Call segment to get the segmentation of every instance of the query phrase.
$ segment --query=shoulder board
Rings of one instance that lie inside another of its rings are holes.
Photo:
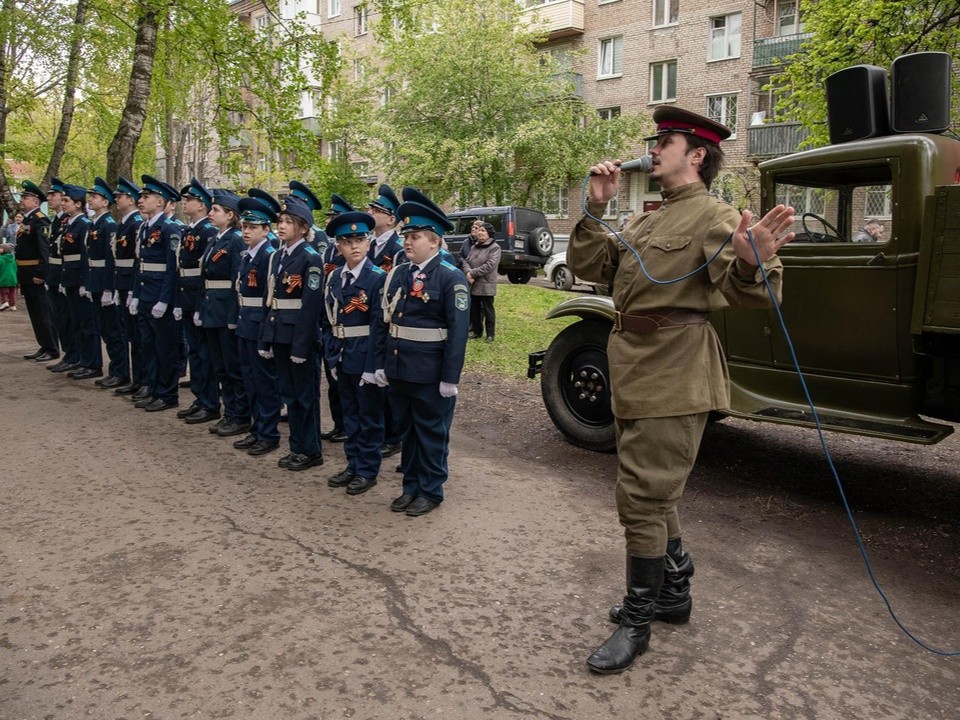
[[[444,260],[440,262],[440,266],[447,268],[448,270],[452,270],[456,271],[457,269],[455,266]]]
[[[305,250],[308,254],[319,255],[315,249],[311,246],[306,244],[305,249]]]
[[[94,223],[92,221],[88,216],[84,215],[80,215],[81,218],[84,223],[91,225]]]
[[[41,210],[37,210],[34,216],[38,219],[47,219],[47,217]]]
[[[374,265],[371,265],[371,270],[376,274],[381,275],[385,275],[388,273],[378,266]]]

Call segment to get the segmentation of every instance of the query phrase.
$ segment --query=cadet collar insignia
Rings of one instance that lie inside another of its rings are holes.
[[[359,293],[354,296],[347,305],[342,308],[342,313],[349,314],[355,310],[359,310],[363,312],[369,311],[368,297],[362,288]]]
[[[292,292],[297,288],[302,288],[303,283],[302,280],[302,276],[298,274],[287,274],[285,273],[281,281],[286,287],[286,291],[288,294]]]
[[[257,268],[253,267],[248,271],[247,276],[247,287],[252,288],[257,288]]]

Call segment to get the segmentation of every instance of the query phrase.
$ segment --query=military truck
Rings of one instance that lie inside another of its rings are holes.
[[[783,316],[824,429],[931,445],[953,432],[951,426],[935,420],[960,421],[960,141],[934,134],[901,134],[866,139],[797,153],[760,164],[761,215],[780,202],[796,209],[795,239],[780,251],[784,267]],[[540,374],[543,399],[551,419],[571,443],[593,450],[612,450],[615,444],[606,347],[613,324],[614,308],[611,298],[586,296],[560,303],[547,318],[575,316],[581,319],[559,333],[547,350],[530,354],[529,377]],[[731,309],[713,313],[710,319],[720,338],[729,365],[732,387],[732,406],[724,415],[789,425],[814,426],[775,311]],[[885,232],[878,237],[865,236],[862,229],[868,219],[881,219]]]

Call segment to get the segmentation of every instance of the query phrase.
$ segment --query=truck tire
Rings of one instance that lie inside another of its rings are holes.
[[[552,233],[547,227],[537,227],[530,232],[528,244],[531,254],[543,257],[548,257],[552,255],[554,251],[554,238]]]
[[[526,270],[511,270],[506,273],[508,279],[511,284],[525,284],[529,282],[533,275],[532,271]]]
[[[552,421],[570,443],[592,451],[611,452],[616,448],[614,421],[610,400],[609,370],[606,350],[611,324],[604,320],[584,319],[566,328],[555,337],[544,355],[541,374],[541,391],[545,406]]]

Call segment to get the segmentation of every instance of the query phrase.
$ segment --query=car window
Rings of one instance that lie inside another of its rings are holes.
[[[475,216],[463,216],[455,219],[453,234],[470,234],[472,223],[478,218]]]
[[[488,215],[484,216],[484,221],[490,223],[494,228],[497,234],[504,232],[504,218],[503,214],[497,214],[493,215]],[[469,232],[469,228],[468,226],[467,232]]]

